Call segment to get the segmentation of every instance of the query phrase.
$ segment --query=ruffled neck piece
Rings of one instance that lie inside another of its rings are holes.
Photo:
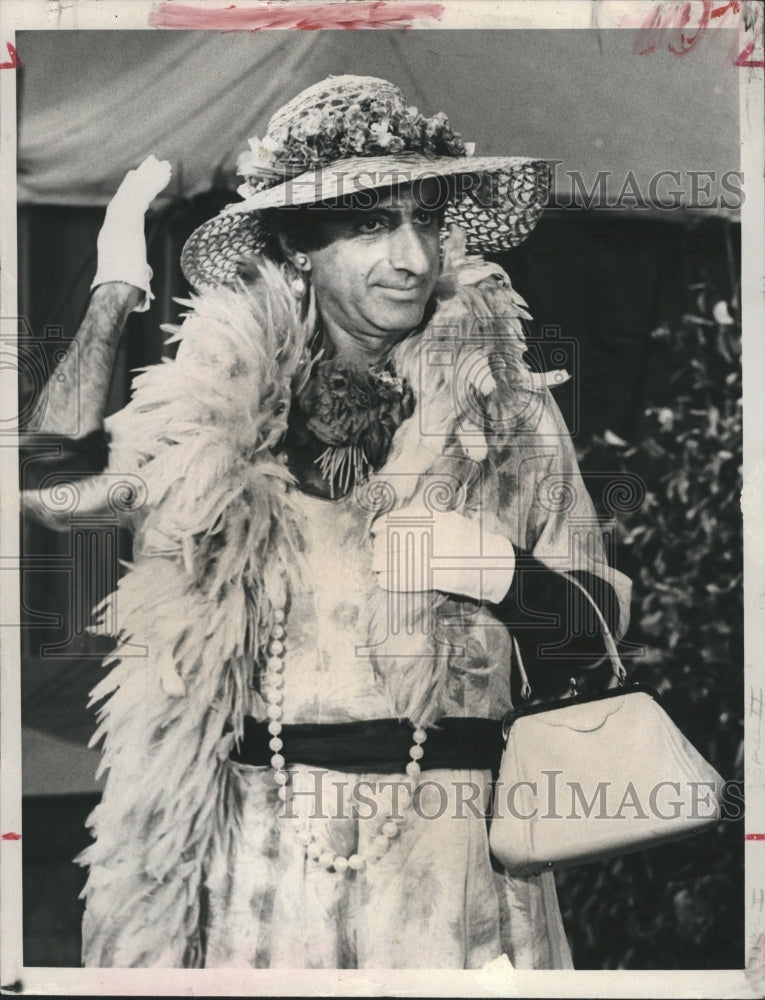
[[[283,448],[289,468],[305,492],[331,499],[337,499],[345,495],[371,472],[383,465],[396,430],[414,411],[414,396],[406,380],[398,376],[391,360],[362,371],[339,357],[318,361],[312,370],[310,379],[293,399]]]

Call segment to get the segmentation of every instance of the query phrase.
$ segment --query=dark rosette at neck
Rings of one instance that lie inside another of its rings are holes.
[[[338,358],[316,362],[310,379],[293,401],[285,447],[290,467],[304,490],[322,496],[335,498],[346,494],[355,483],[384,463],[395,431],[414,411],[414,397],[406,381],[397,376],[390,362],[361,371]]]

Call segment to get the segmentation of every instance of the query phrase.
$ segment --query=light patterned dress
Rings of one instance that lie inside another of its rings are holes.
[[[387,852],[362,871],[332,872],[306,855],[308,833],[326,850],[345,855],[373,856],[371,844],[394,807],[390,783],[402,781],[395,776],[341,773],[303,765],[292,768],[290,813],[278,798],[273,770],[230,762],[226,798],[226,835],[217,844],[207,876],[205,964],[210,967],[335,968],[479,968],[504,953],[517,968],[570,968],[571,958],[560,915],[552,873],[516,879],[493,867],[489,852],[485,812],[489,798],[490,774],[481,770],[422,770],[415,808],[398,802],[403,821]],[[331,501],[299,493],[304,516],[304,556],[311,588],[293,595],[286,625],[284,723],[332,723],[395,717],[396,713],[367,649],[369,605],[377,584],[372,571],[367,516],[352,497]],[[510,645],[507,631],[487,618],[484,641],[494,668],[482,671],[450,669],[445,716],[499,718],[510,705]],[[253,700],[253,714],[262,716],[262,705]]]

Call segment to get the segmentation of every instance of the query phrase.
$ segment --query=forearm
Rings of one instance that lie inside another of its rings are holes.
[[[93,292],[85,316],[74,341],[74,346],[56,368],[45,388],[45,405],[38,409],[39,417],[24,429],[38,434],[55,435],[74,428],[70,436],[79,439],[102,429],[110,383],[120,339],[129,313],[144,296],[143,291],[125,282],[111,281],[97,287]]]
[[[607,652],[599,619],[587,597],[566,574],[554,571],[519,547],[516,551],[516,565],[511,586],[503,599],[490,607],[495,616],[511,630],[521,650],[526,666],[539,669],[560,668],[575,673],[601,660]],[[619,606],[615,590],[601,576],[583,571],[571,573],[595,601],[612,632],[617,630]]]

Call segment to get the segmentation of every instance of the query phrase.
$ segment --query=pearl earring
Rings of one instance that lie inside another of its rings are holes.
[[[293,295],[298,299],[302,299],[306,291],[306,282],[300,273],[292,280],[290,287]],[[308,257],[304,254],[300,253],[295,256],[293,266],[300,272],[308,270]]]

